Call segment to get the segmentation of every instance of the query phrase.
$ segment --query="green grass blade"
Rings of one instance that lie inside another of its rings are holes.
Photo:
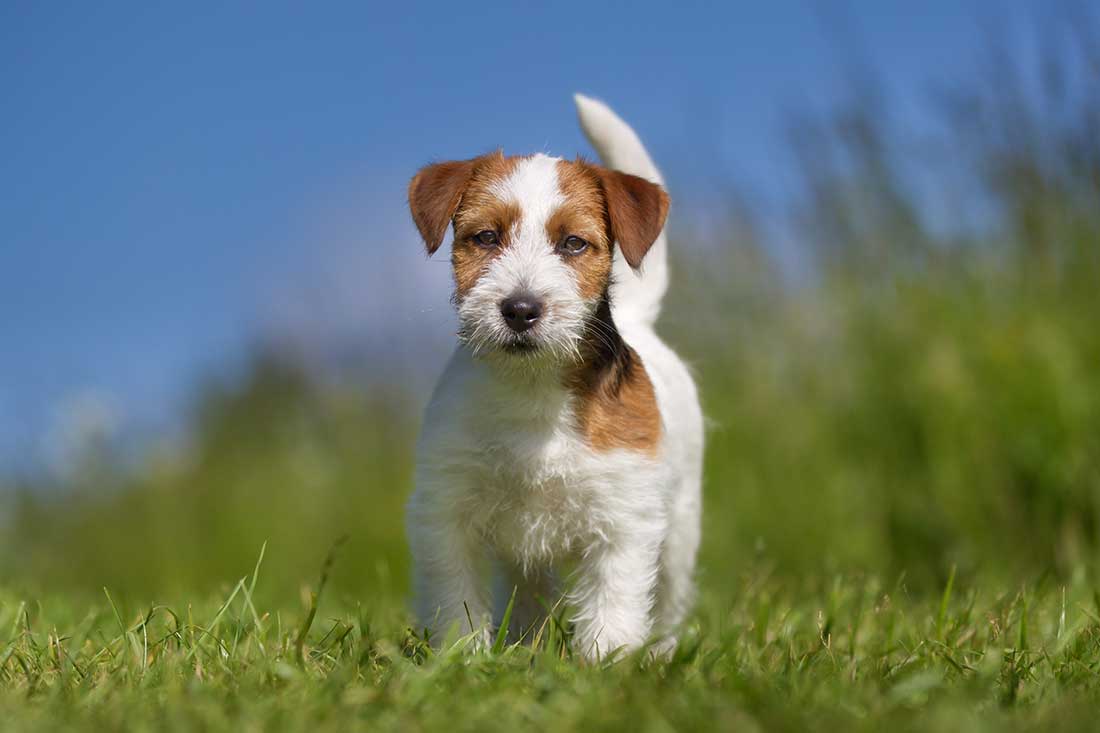
[[[508,605],[505,609],[497,635],[492,646],[492,650],[493,654],[500,654],[503,650],[505,646],[514,606],[516,598],[517,588],[514,586]]]
[[[254,594],[258,576],[265,556],[267,542],[265,540],[261,547],[258,559],[257,559],[248,589],[248,597],[251,598]]]
[[[247,576],[240,579],[227,599],[221,606],[207,628],[203,630],[205,635],[214,636],[214,633],[224,614],[231,605],[236,596],[244,587]],[[200,644],[194,644],[187,655],[187,659],[192,658],[200,647]],[[215,641],[220,645],[222,644],[215,636]]]
[[[956,573],[956,565],[953,564],[941,598],[936,624],[936,629],[937,637],[941,642],[945,641],[945,625]]]
[[[323,565],[317,591],[310,594],[310,602],[306,617],[300,627],[295,642],[295,648],[296,656],[299,666],[304,667],[305,659],[304,649],[307,636],[315,620],[319,599],[327,584],[337,551],[348,539],[348,535],[343,535],[336,540],[326,555]]]

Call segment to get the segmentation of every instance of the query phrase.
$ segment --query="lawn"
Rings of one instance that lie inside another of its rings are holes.
[[[748,730],[955,729],[959,730],[1094,729],[1100,694],[1100,596],[1081,577],[1064,585],[1042,581],[1007,589],[978,577],[966,583],[954,576],[938,594],[912,595],[904,581],[838,576],[806,586],[780,582],[763,566],[725,589],[707,591],[673,659],[653,662],[645,654],[597,665],[585,665],[567,651],[568,622],[555,615],[529,642],[473,653],[462,638],[450,640],[434,654],[409,626],[395,598],[357,602],[319,596],[319,608],[304,603],[274,610],[255,606],[256,585],[271,581],[260,566],[227,588],[223,597],[152,602],[125,607],[107,591],[96,597],[1,598],[0,619],[5,636],[0,653],[0,716],[7,730],[87,729],[104,730],[350,730],[678,730],[714,728]]]

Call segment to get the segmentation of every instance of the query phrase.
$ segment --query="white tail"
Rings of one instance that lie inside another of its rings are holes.
[[[574,97],[581,128],[606,167],[644,178],[663,186],[663,179],[635,131],[602,102],[576,93]],[[668,285],[667,244],[666,234],[663,230],[644,258],[640,271],[634,272],[617,248],[614,256],[611,298],[613,317],[619,321],[631,320],[653,325],[659,315],[661,302]]]

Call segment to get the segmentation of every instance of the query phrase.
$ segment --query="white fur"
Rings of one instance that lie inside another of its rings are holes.
[[[601,452],[591,448],[577,428],[572,395],[562,386],[559,370],[575,355],[585,318],[596,305],[582,300],[570,271],[546,239],[544,221],[561,202],[554,159],[536,155],[519,166],[497,194],[520,205],[523,215],[511,243],[457,307],[465,341],[452,355],[427,409],[417,452],[416,490],[408,505],[408,529],[415,568],[414,589],[419,620],[439,637],[454,625],[487,641],[513,588],[518,591],[511,629],[525,629],[546,616],[542,601],[552,606],[563,592],[573,611],[575,649],[588,658],[600,658],[617,649],[632,650],[656,638],[664,651],[675,646],[675,631],[692,605],[695,556],[700,537],[702,420],[694,384],[683,362],[658,337],[652,328],[666,280],[664,234],[647,256],[642,278],[626,268],[634,289],[612,289],[612,310],[622,337],[638,354],[654,386],[664,431],[656,459],[628,450]],[[499,312],[499,300],[526,289],[545,299],[547,309],[532,334],[545,349],[531,356],[502,353],[499,346],[508,337]],[[595,102],[578,97],[582,123],[602,156],[610,146],[630,153],[613,161],[633,174],[632,163],[646,162],[652,179],[656,170],[631,129],[607,110],[616,123],[598,120],[599,135],[587,128]],[[575,569],[566,579],[560,571],[571,564]]]

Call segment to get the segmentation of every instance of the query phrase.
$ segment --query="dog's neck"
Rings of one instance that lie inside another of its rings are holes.
[[[625,342],[615,324],[611,311],[609,293],[605,291],[596,310],[587,321],[581,349],[581,359],[579,363],[571,366],[568,381],[571,388],[582,387],[587,390],[598,389],[609,389],[614,394],[635,367],[635,355]]]

